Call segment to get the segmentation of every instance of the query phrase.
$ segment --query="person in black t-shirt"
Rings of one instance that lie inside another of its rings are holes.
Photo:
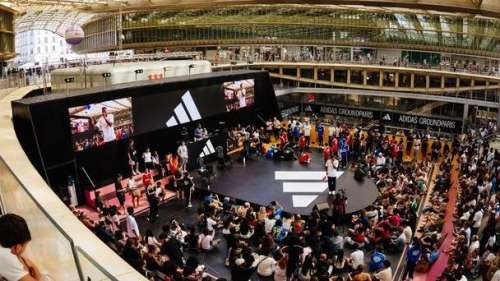
[[[289,280],[293,279],[293,276],[297,276],[297,272],[302,259],[302,255],[304,250],[302,246],[299,245],[297,239],[292,239],[296,241],[291,241],[291,245],[282,249],[282,251],[288,254],[288,263],[286,271],[287,279]]]
[[[185,200],[185,207],[189,208],[189,207],[193,206],[191,204],[191,199],[192,193],[194,190],[194,184],[193,179],[190,175],[189,172],[184,172],[182,177],[179,182],[178,185],[180,184],[180,189],[181,187],[184,192]]]
[[[124,208],[125,200],[125,193],[126,191],[122,183],[123,178],[121,174],[117,174],[117,176],[114,181],[115,193],[121,207],[125,210]]]
[[[152,184],[151,184],[147,187],[146,192],[146,194],[149,205],[149,214],[148,221],[150,222],[154,222],[158,216],[158,198],[156,192],[156,187]]]

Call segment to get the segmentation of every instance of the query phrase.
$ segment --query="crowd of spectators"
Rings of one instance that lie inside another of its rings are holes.
[[[483,129],[458,137],[453,141],[443,140],[423,134],[392,135],[381,130],[353,128],[346,124],[327,124],[321,119],[305,120],[293,118],[286,121],[276,119],[267,121],[264,126],[238,126],[228,130],[229,138],[235,148],[242,147],[241,158],[249,157],[253,154],[265,153],[265,149],[274,138],[281,147],[284,140],[297,150],[319,149],[329,157],[340,158],[344,169],[352,169],[375,182],[381,194],[373,204],[354,214],[345,215],[345,202],[342,191],[335,194],[330,202],[330,208],[321,211],[315,206],[308,217],[286,213],[279,202],[272,202],[267,206],[260,206],[213,194],[201,192],[196,221],[183,221],[179,218],[172,218],[156,236],[151,230],[139,231],[132,207],[128,208],[126,223],[121,222],[115,209],[104,208],[98,221],[92,221],[83,214],[75,211],[84,224],[122,256],[132,266],[149,277],[164,280],[207,280],[216,278],[205,272],[197,257],[201,253],[217,252],[225,256],[225,264],[229,269],[232,280],[248,280],[255,274],[262,280],[348,280],[392,280],[395,264],[391,264],[389,256],[399,256],[408,247],[404,277],[412,278],[415,270],[426,271],[440,256],[439,247],[445,237],[441,235],[451,181],[452,160],[457,153],[463,169],[467,165],[474,165],[474,173],[464,170],[477,183],[481,174],[481,194],[473,201],[469,193],[466,202],[475,202],[474,206],[469,208],[471,222],[477,222],[475,209],[491,199],[484,193],[494,194],[496,183],[486,187],[485,179],[493,180],[497,174],[484,174],[479,163],[464,145],[471,136],[485,136],[490,132]],[[420,205],[428,190],[434,166],[438,169],[430,198],[423,208],[423,223],[417,226]],[[470,244],[485,238],[484,251],[492,254],[491,242],[494,226],[487,238],[478,235],[479,229],[471,229]],[[490,162],[493,156],[489,152],[483,155],[487,165],[491,170],[497,166]],[[496,199],[489,203],[494,210],[499,210]],[[316,144],[312,143],[311,135],[317,133]],[[170,156],[179,160],[179,152]],[[320,139],[325,141],[318,147]],[[184,171],[179,162],[178,169]]]
[[[457,156],[459,154],[458,164],[457,201],[453,214],[454,222],[453,240],[447,252],[449,259],[448,266],[440,278],[442,280],[495,280],[500,280],[500,259],[498,222],[500,218],[500,198],[498,194],[498,180],[500,180],[500,172],[498,159],[495,155],[495,151],[489,147],[488,132],[492,127],[473,132],[476,138],[463,137]]]

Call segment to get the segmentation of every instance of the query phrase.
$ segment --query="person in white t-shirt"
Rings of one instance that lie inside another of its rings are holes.
[[[41,280],[42,276],[37,266],[28,258],[24,254],[26,248],[31,239],[31,234],[25,220],[20,216],[13,214],[7,214],[0,217],[0,280],[15,281],[28,281]]]
[[[276,261],[273,257],[265,255],[261,255],[257,264],[257,275],[260,277],[269,277],[273,275],[276,267]]]
[[[152,154],[149,147],[146,147],[146,150],[143,152],[142,157],[144,162],[145,168],[149,169],[153,169],[153,159]]]
[[[107,112],[107,108],[106,107],[102,107],[102,113],[101,117],[97,120],[96,126],[102,133],[104,142],[108,142],[113,141],[117,138],[116,137],[114,129],[114,117],[112,114],[108,114]]]
[[[482,209],[483,208],[478,208],[474,214],[473,216],[472,223],[473,221],[472,230],[472,234],[477,234],[481,225],[484,213]]]
[[[309,147],[310,145],[311,128],[311,126],[309,122],[306,122],[303,127],[303,133],[305,137],[306,141],[306,147]]]
[[[210,216],[206,218],[208,219],[206,221],[207,227],[207,229],[210,231],[214,231],[214,227],[217,227],[218,222]]]
[[[329,194],[333,195],[336,191],[336,181],[339,162],[338,160],[331,156],[330,157],[326,162],[325,165],[326,174],[325,178],[327,179],[328,183]]]
[[[247,106],[246,99],[246,90],[243,85],[244,84],[240,84],[240,89],[237,93],[237,95],[239,102],[239,108],[243,108]]]
[[[350,256],[351,266],[353,268],[357,268],[361,265],[362,267],[364,264],[364,254],[362,250],[360,249],[358,249],[353,252],[352,252]]]
[[[209,251],[213,249],[219,244],[221,240],[219,239],[214,239],[214,236],[213,231],[209,231],[208,229],[205,229],[203,233],[199,235],[199,239],[198,244],[199,244],[199,248],[206,251]]]
[[[126,227],[127,225],[127,235],[130,237],[137,237],[140,241],[140,233],[138,225],[134,216],[133,217],[134,209],[133,207],[128,207],[127,210]]]

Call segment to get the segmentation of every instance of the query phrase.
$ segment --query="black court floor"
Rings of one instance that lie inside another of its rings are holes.
[[[312,162],[306,166],[302,165],[297,161],[278,161],[254,157],[245,164],[236,161],[229,167],[223,170],[218,170],[214,183],[210,186],[210,190],[219,194],[262,205],[267,205],[273,201],[278,201],[287,212],[304,215],[309,215],[313,206],[328,202],[328,192],[327,183],[321,179],[326,175],[321,152],[317,151],[311,151]],[[367,178],[362,184],[355,180],[351,171],[344,171],[337,181],[337,189],[343,189],[348,199],[347,213],[358,211],[370,205],[377,199],[378,191],[374,183]]]

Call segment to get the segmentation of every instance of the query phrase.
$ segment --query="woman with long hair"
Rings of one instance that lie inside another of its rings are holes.
[[[346,264],[346,259],[343,250],[339,250],[336,255],[333,264],[333,273],[339,275],[337,274],[341,274],[345,272]]]
[[[309,281],[311,280],[311,276],[313,276],[314,272],[314,265],[315,267],[314,260],[312,254],[310,254],[306,256],[303,262],[299,272],[299,280],[302,281]]]

